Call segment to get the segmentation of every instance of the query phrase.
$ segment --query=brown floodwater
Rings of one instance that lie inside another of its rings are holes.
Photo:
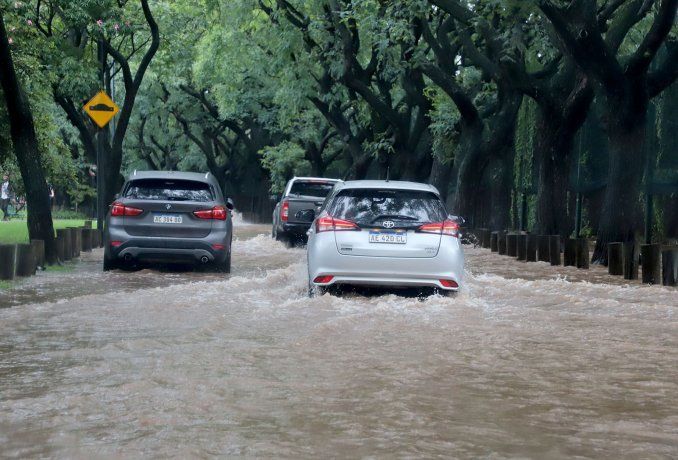
[[[1,293],[0,310],[0,457],[180,457],[233,456],[303,458],[333,457],[586,458],[678,458],[678,289],[642,286],[607,276],[601,267],[586,271],[534,263],[528,264],[491,254],[489,250],[467,247],[467,283],[459,296],[418,299],[387,291],[366,297],[356,294],[307,298],[304,248],[288,249],[270,239],[270,227],[240,224],[236,228],[232,275],[148,268],[137,272],[100,272],[101,251],[86,255],[68,271],[41,274]]]

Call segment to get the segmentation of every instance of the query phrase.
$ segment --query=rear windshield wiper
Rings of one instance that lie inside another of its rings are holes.
[[[373,223],[381,219],[390,218],[390,219],[403,220],[418,221],[419,219],[415,217],[403,215],[379,215],[372,220],[371,223]]]

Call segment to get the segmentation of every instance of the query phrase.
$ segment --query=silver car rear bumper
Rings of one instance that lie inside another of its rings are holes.
[[[443,290],[456,291],[460,288],[449,288],[442,285],[440,280],[453,280],[461,287],[464,273],[464,259],[463,250],[458,239],[451,237],[445,237],[436,256],[429,258],[407,258],[352,256],[340,254],[337,250],[333,234],[329,232],[325,234],[315,234],[309,244],[308,250],[309,282],[318,286],[329,286],[338,284],[401,287],[434,287]],[[314,279],[319,276],[334,276],[329,283],[313,283]]]

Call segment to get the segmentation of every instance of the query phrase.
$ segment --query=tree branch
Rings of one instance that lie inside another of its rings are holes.
[[[629,61],[628,70],[630,74],[637,75],[646,72],[662,44],[664,43],[672,28],[676,17],[676,11],[678,7],[678,0],[662,0],[659,10],[655,16],[652,26],[646,35],[638,48]]]

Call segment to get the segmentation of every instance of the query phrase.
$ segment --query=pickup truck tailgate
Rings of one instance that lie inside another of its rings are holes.
[[[317,197],[305,197],[301,196],[299,197],[290,197],[286,198],[289,204],[289,212],[288,223],[308,223],[300,220],[295,217],[298,212],[300,211],[312,209],[317,211],[322,205],[325,199]]]

